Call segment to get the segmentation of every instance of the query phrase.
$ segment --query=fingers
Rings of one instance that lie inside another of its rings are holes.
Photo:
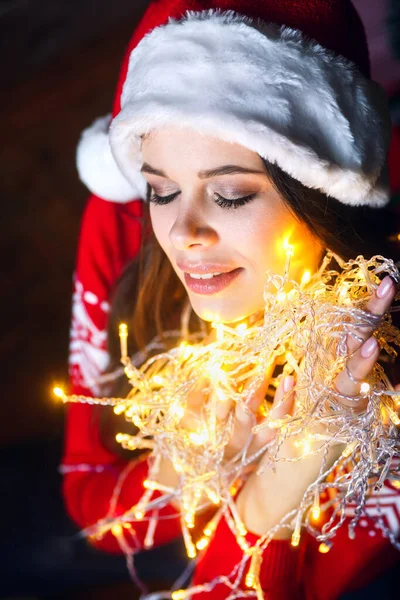
[[[371,335],[376,327],[359,327],[353,336],[348,334],[347,345],[351,357],[347,361],[345,369],[336,377],[334,384],[338,392],[345,396],[352,397],[359,396],[362,382],[372,371],[379,356],[379,345],[376,339]],[[382,281],[368,302],[366,306],[365,310],[373,315],[379,317],[383,316],[390,307],[396,293],[396,288],[392,279],[387,275]],[[356,406],[351,400],[341,399],[341,403],[345,406],[352,407]],[[364,409],[368,401],[359,400],[357,403],[357,409]]]
[[[339,373],[335,380],[335,386],[338,392],[343,395],[352,397],[360,395],[361,384],[364,379],[368,377],[374,366],[379,356],[380,349],[377,340],[372,336],[365,341],[362,345],[348,360],[345,369]],[[354,406],[354,403],[345,399],[340,400],[344,406]],[[365,408],[366,402],[360,401],[357,405],[360,408]]]
[[[274,364],[271,364],[265,372],[263,381],[262,383],[255,393],[252,394],[247,397],[246,402],[247,407],[255,414],[256,414],[267,393],[273,371],[274,367]]]
[[[247,397],[245,405],[237,403],[235,411],[235,415],[243,425],[243,423],[253,419],[252,415],[256,415],[259,408],[264,399],[268,389],[273,369],[273,364],[266,371],[262,382],[258,389]],[[220,420],[227,418],[227,417],[232,406],[232,400],[223,401],[223,400],[218,402],[217,409],[217,416]]]
[[[248,396],[245,405],[243,402],[237,403],[235,407],[234,420],[231,440],[226,449],[225,458],[230,458],[243,448],[247,443],[252,429],[256,423],[256,415],[259,408],[264,399],[269,386],[273,365],[265,372],[263,380],[256,392]],[[218,401],[217,408],[217,418],[226,418],[231,408],[232,403]]]
[[[294,387],[295,382],[294,377],[289,375],[281,378],[280,382],[275,395],[273,405],[271,409],[275,418],[282,418],[285,414],[289,414],[292,408],[294,397],[292,393],[291,393]]]
[[[281,419],[287,415],[292,413],[293,410],[295,397],[294,390],[295,381],[293,376],[287,376],[282,378],[276,391],[272,408],[269,415],[272,421],[273,420]],[[272,440],[276,433],[275,429],[270,427],[266,427],[257,431],[251,450],[255,450],[263,446],[267,443]]]
[[[366,311],[378,317],[383,316],[390,307],[396,293],[396,287],[390,276],[386,276],[382,281],[368,302],[365,308]],[[358,349],[359,349],[363,342],[369,338],[375,329],[374,327],[361,327],[356,330],[354,338],[350,333],[347,340],[347,346],[350,353],[352,353]]]
[[[246,405],[251,412],[255,415],[264,399],[269,386],[272,373],[274,366],[270,364],[270,367],[265,371],[262,383],[255,392],[247,396],[246,401]],[[210,392],[210,398],[214,398],[215,402],[215,408],[217,419],[224,420],[228,417],[233,405],[233,399],[221,396],[215,398],[215,392]],[[238,404],[236,408],[240,407],[238,417],[244,420],[245,414],[249,411],[245,411],[243,407]],[[244,392],[248,387],[250,382],[246,382]]]
[[[220,421],[226,420],[231,410],[233,405],[233,399],[229,396],[220,396],[218,397],[215,391],[212,391],[210,395],[210,402],[215,401],[215,412],[217,419],[222,420]]]
[[[394,298],[396,292],[396,288],[394,282],[390,276],[386,276],[381,282],[379,286],[374,293],[367,304],[366,310],[374,314],[379,316],[383,315],[390,306]]]

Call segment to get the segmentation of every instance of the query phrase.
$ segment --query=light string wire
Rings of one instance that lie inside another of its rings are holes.
[[[393,389],[380,363],[366,380],[361,382],[359,396],[351,397],[339,393],[333,385],[337,374],[346,367],[348,335],[361,342],[359,329],[372,328],[387,361],[395,359],[400,341],[400,331],[393,325],[390,310],[380,319],[364,309],[385,274],[399,282],[399,272],[393,261],[378,255],[368,260],[361,256],[346,263],[328,251],[315,275],[306,271],[299,284],[289,277],[293,247],[287,243],[284,275],[267,274],[264,292],[265,313],[248,326],[213,323],[215,338],[211,343],[204,333],[150,357],[138,368],[129,357],[127,349],[128,330],[126,324],[120,324],[121,362],[132,389],[126,398],[96,398],[66,395],[59,387],[54,392],[65,401],[110,405],[137,428],[137,435],[117,434],[117,440],[125,449],[151,449],[148,476],[144,483],[145,490],[139,502],[119,517],[108,516],[82,533],[98,536],[137,521],[149,521],[144,547],[151,547],[158,522],[166,518],[157,512],[172,501],[177,506],[187,553],[191,559],[207,547],[221,517],[225,518],[244,554],[229,576],[220,576],[202,585],[172,592],[172,600],[182,600],[196,593],[212,590],[220,582],[231,589],[230,599],[236,598],[246,569],[247,597],[263,598],[259,577],[263,553],[279,530],[292,530],[292,546],[298,546],[303,527],[328,549],[339,527],[344,523],[348,504],[357,505],[349,524],[349,535],[353,538],[359,518],[367,512],[366,502],[369,495],[381,488],[385,480],[400,481],[399,467],[392,461],[400,456],[399,425],[400,394]],[[251,547],[246,540],[247,531],[232,497],[251,470],[258,473],[277,468],[280,462],[299,462],[306,456],[320,456],[318,475],[308,486],[298,507],[286,515]],[[247,443],[233,458],[226,458],[225,452],[233,431],[235,405],[245,407],[247,398],[259,389],[266,372],[278,366],[281,372],[271,379],[273,390],[284,375],[295,375],[295,412],[275,420],[267,400],[262,405]],[[198,513],[211,505],[219,508],[196,546],[191,535]],[[174,489],[157,481],[162,460],[171,461],[180,481]],[[257,453],[250,450],[254,434],[266,428],[276,433]],[[217,417],[217,404],[228,399],[233,403],[226,420]],[[400,544],[380,516],[379,526],[383,534],[400,550]],[[191,404],[191,396],[200,386],[204,395],[203,405],[196,411]],[[298,451],[288,458],[281,450],[290,438]],[[152,340],[151,348],[159,347],[159,340]],[[356,409],[359,402],[365,403],[366,409]],[[166,332],[172,339],[176,332]]]

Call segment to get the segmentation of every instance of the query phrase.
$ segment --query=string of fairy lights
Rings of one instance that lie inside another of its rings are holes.
[[[334,386],[335,378],[345,367],[348,356],[347,339],[366,327],[373,329],[385,360],[393,360],[400,345],[400,331],[394,326],[389,312],[380,319],[365,310],[366,304],[385,274],[399,282],[399,272],[392,260],[377,255],[368,260],[361,256],[346,263],[328,251],[316,273],[305,271],[299,283],[289,278],[294,246],[285,241],[286,262],[283,274],[267,274],[264,292],[265,311],[250,324],[212,323],[214,334],[211,339],[204,334],[177,340],[175,347],[159,352],[136,367],[128,355],[128,326],[122,323],[119,328],[122,366],[132,388],[126,398],[97,398],[67,395],[58,387],[53,392],[64,401],[93,403],[113,406],[113,411],[135,425],[136,434],[117,434],[117,442],[129,450],[144,449],[149,452],[149,469],[140,501],[121,516],[114,517],[112,511],[102,520],[85,530],[85,534],[100,537],[111,530],[128,556],[133,553],[124,536],[129,532],[134,540],[134,522],[141,521],[148,523],[144,546],[151,548],[159,520],[158,511],[172,500],[177,507],[188,557],[193,558],[207,547],[221,518],[225,518],[242,551],[242,557],[229,576],[220,576],[203,585],[171,592],[172,600],[183,600],[197,593],[211,590],[219,583],[224,583],[235,594],[244,576],[249,597],[264,598],[259,577],[264,551],[279,531],[290,530],[292,546],[299,545],[303,528],[320,541],[320,552],[327,552],[338,529],[345,521],[348,504],[358,505],[349,523],[349,536],[354,537],[356,525],[366,510],[367,499],[374,490],[379,490],[385,480],[400,481],[400,472],[394,461],[400,456],[399,425],[400,394],[394,390],[381,365],[377,364],[368,378],[361,383],[358,397],[342,396]],[[246,539],[247,529],[238,512],[234,497],[249,472],[261,473],[286,461],[298,461],[311,456],[320,457],[317,475],[307,488],[299,505],[259,538],[252,547]],[[247,398],[259,389],[267,372],[273,373],[267,395],[254,418],[253,429],[246,444],[233,456],[226,457],[226,449],[233,434],[235,406],[245,407]],[[282,377],[295,375],[296,411],[279,419],[273,417],[271,401]],[[198,514],[211,505],[215,507],[215,513],[196,544],[191,536]],[[164,486],[158,479],[163,459],[170,461],[180,478],[177,487]],[[275,433],[264,446],[252,451],[253,435],[267,428]],[[191,402],[192,395],[200,386],[204,395],[203,405],[194,409]],[[232,402],[232,408],[224,420],[218,417],[218,402]],[[392,533],[381,518],[379,527],[396,547],[400,548]],[[286,457],[282,450],[289,441],[297,451]],[[115,504],[122,484],[121,480],[116,487],[111,504]]]

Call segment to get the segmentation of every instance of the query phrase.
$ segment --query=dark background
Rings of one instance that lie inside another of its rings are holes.
[[[3,386],[0,437],[3,450],[0,463],[3,530],[1,552],[6,558],[6,577],[0,577],[0,597],[14,596],[76,598],[103,597],[99,586],[93,593],[79,591],[77,587],[121,578],[122,563],[106,556],[79,555],[50,535],[50,530],[62,536],[70,535],[72,527],[63,511],[59,490],[59,478],[56,471],[61,451],[64,407],[52,399],[52,385],[66,380],[72,278],[80,220],[87,194],[75,171],[75,149],[80,133],[94,118],[110,111],[120,62],[126,45],[148,2],[143,0],[1,0],[0,5],[0,78],[1,140],[0,144],[1,254],[3,261],[1,295],[2,334],[0,345]],[[370,44],[373,77],[382,83],[390,96],[393,120],[400,124],[400,0],[356,0],[366,26]],[[60,564],[69,565],[70,571],[60,571]],[[118,597],[114,587],[110,597]],[[400,172],[400,158],[395,167]]]
[[[2,277],[3,332],[0,345],[3,387],[0,439],[2,443],[61,435],[64,409],[52,399],[52,382],[65,380],[66,372],[72,277],[80,218],[88,193],[79,181],[75,168],[75,148],[81,132],[94,118],[110,111],[120,61],[127,43],[148,2],[135,0],[17,0],[5,2],[0,2],[0,39],[1,43],[0,102],[2,118],[0,152],[1,241],[3,262]]]

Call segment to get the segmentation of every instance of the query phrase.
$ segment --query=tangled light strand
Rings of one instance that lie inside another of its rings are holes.
[[[292,545],[298,546],[303,526],[328,548],[337,530],[343,523],[349,502],[358,505],[349,524],[349,536],[354,536],[356,524],[366,509],[365,505],[369,493],[380,489],[386,479],[399,480],[399,469],[393,466],[393,458],[400,456],[398,398],[380,364],[376,366],[357,397],[344,396],[335,389],[334,381],[338,373],[346,368],[348,335],[359,341],[359,329],[371,327],[387,359],[397,356],[393,345],[400,346],[400,331],[393,325],[389,313],[380,319],[365,310],[366,303],[380,282],[379,276],[388,274],[398,282],[399,274],[394,262],[379,255],[367,260],[360,256],[346,263],[330,253],[326,255],[317,274],[304,273],[300,284],[289,278],[293,247],[287,244],[284,275],[268,274],[264,290],[265,312],[251,326],[214,323],[215,339],[210,342],[203,333],[193,344],[183,339],[176,347],[150,357],[138,369],[129,358],[127,346],[128,331],[126,324],[120,324],[121,361],[132,389],[126,398],[96,398],[66,395],[58,387],[55,393],[65,401],[111,404],[116,414],[123,414],[138,430],[137,435],[117,434],[117,440],[124,448],[152,450],[150,466],[143,496],[135,506],[118,518],[107,517],[85,532],[91,535],[101,535],[119,525],[141,520],[149,520],[145,546],[151,548],[157,523],[157,511],[172,500],[179,505],[183,537],[189,558],[206,547],[223,514],[243,552],[243,558],[228,577],[220,577],[202,586],[172,592],[173,600],[183,599],[197,592],[210,590],[221,581],[231,588],[230,598],[234,598],[247,565],[246,583],[250,589],[246,596],[263,598],[259,578],[263,552],[278,530],[284,528],[292,530]],[[249,469],[266,470],[283,461],[296,461],[313,454],[322,455],[319,475],[308,487],[298,508],[287,515],[251,548],[245,538],[247,532],[232,497]],[[263,403],[247,445],[233,457],[226,459],[225,450],[233,432],[235,404],[245,405],[246,399],[260,388],[267,370],[275,369],[270,392],[271,397],[282,376],[295,374],[296,409],[293,415],[274,420],[268,400]],[[209,504],[220,507],[195,546],[190,531],[195,525],[196,513]],[[170,460],[180,478],[177,488],[170,488],[157,481],[162,458]],[[253,453],[249,449],[254,434],[267,427],[277,433],[263,448]],[[299,453],[291,459],[280,454],[283,443],[293,437]],[[232,400],[232,408],[227,418],[221,421],[217,415],[217,404],[228,399]],[[191,395],[200,387],[205,395],[204,405],[196,412],[191,405]],[[380,518],[381,531],[400,549],[400,545]],[[322,526],[317,526],[321,511],[329,514]],[[366,410],[357,410],[357,403],[368,399]],[[335,260],[339,268],[331,267]],[[154,491],[161,493],[153,499]],[[343,405],[344,399],[352,408]]]

